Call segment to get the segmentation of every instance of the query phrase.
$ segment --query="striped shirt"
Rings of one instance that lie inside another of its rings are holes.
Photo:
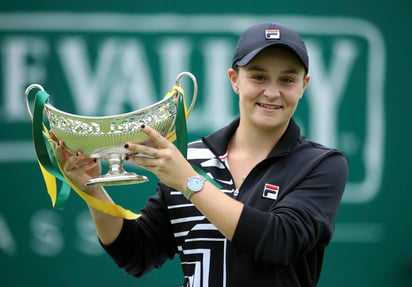
[[[284,135],[265,160],[257,164],[244,180],[239,190],[236,190],[227,163],[227,146],[238,125],[238,119],[228,126],[201,140],[191,143],[188,148],[188,158],[191,163],[198,166],[212,178],[222,186],[221,191],[243,203],[244,207],[232,240],[228,241],[207,218],[200,213],[192,203],[179,192],[159,183],[157,193],[148,200],[140,218],[135,221],[125,220],[121,232],[116,240],[108,246],[103,246],[121,268],[125,269],[128,273],[138,277],[161,265],[167,260],[179,255],[184,276],[183,286],[188,287],[228,286],[232,287],[251,286],[315,286],[319,278],[323,260],[324,250],[332,238],[335,216],[345,187],[347,176],[347,160],[341,152],[312,142],[301,136],[299,127],[292,120]]]

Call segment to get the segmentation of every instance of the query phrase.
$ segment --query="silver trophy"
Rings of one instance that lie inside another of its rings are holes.
[[[145,124],[155,129],[163,136],[170,138],[175,134],[174,129],[179,101],[181,101],[182,93],[175,91],[156,103],[147,107],[131,112],[117,115],[96,117],[75,115],[60,110],[47,103],[44,104],[44,110],[48,120],[51,131],[55,134],[57,138],[64,141],[67,149],[73,152],[81,150],[84,155],[88,157],[106,160],[108,163],[108,172],[100,177],[91,179],[87,183],[87,185],[120,185],[141,183],[149,181],[147,177],[133,172],[128,172],[124,170],[123,163],[128,151],[123,145],[128,141],[133,141],[145,144],[149,141],[146,134],[141,131],[141,125]],[[183,77],[189,77],[193,83],[193,94],[186,115],[190,114],[196,102],[198,90],[197,81],[194,75],[188,72],[183,72],[178,75],[176,81],[176,86],[180,88],[180,82]],[[26,107],[32,119],[33,117],[28,98],[31,90],[36,89],[44,91],[43,87],[37,84],[32,84],[25,91],[26,99]]]

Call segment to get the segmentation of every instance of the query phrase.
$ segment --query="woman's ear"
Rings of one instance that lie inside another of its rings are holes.
[[[233,91],[237,94],[239,93],[238,80],[238,72],[233,69],[234,68],[229,68],[231,69],[228,69],[228,77],[231,83]]]
[[[305,90],[310,81],[310,75],[308,74],[307,73],[304,79],[303,88],[303,90]]]
[[[307,74],[306,75],[303,82],[303,86],[302,93],[300,97],[301,99],[303,96],[304,92],[310,81],[310,76],[311,75]]]

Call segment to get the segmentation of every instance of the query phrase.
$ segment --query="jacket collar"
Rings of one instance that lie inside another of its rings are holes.
[[[226,153],[228,144],[231,138],[235,132],[239,124],[240,119],[238,118],[225,127],[206,137],[202,138],[203,142],[217,155],[222,155]],[[269,154],[268,157],[273,157],[283,155],[289,153],[292,148],[300,136],[300,128],[292,118],[285,132]]]

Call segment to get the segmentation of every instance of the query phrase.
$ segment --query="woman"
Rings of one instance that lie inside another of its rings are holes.
[[[160,180],[156,194],[148,200],[140,218],[134,221],[112,217],[90,208],[100,242],[121,268],[135,276],[140,276],[179,254],[185,279],[183,286],[291,286],[315,286],[319,278],[325,249],[333,235],[335,217],[346,183],[348,171],[347,161],[341,152],[310,141],[299,134],[300,130],[292,117],[309,82],[307,49],[300,36],[290,28],[277,23],[265,23],[251,26],[239,39],[228,76],[234,91],[239,97],[240,118],[209,136],[189,144],[187,160],[174,145],[147,125],[141,128],[150,137],[153,147],[131,142],[124,143],[131,155],[141,153],[151,157],[128,156],[128,160],[154,173]],[[85,183],[89,178],[99,176],[101,170],[99,162],[86,158],[80,153],[72,154],[65,150],[61,141],[56,151],[64,171],[75,184],[99,199],[112,201],[103,187],[86,187]],[[201,176],[191,165],[198,166],[203,171]],[[211,182],[211,178],[219,184],[219,188]]]

